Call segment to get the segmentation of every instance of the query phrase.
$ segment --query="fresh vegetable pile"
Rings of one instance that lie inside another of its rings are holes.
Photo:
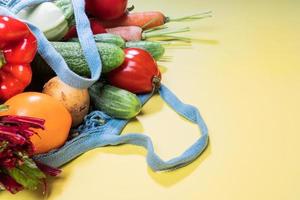
[[[185,21],[205,18],[211,16],[209,12],[173,19],[159,12],[133,12],[133,7],[127,9],[127,0],[85,0],[91,28],[103,66],[101,79],[88,89],[80,89],[71,87],[58,78],[43,58],[37,52],[37,40],[27,25],[19,20],[10,17],[0,16],[0,98],[2,104],[0,115],[0,189],[6,189],[12,193],[16,193],[24,188],[34,190],[41,186],[46,186],[45,181],[46,175],[56,176],[61,171],[33,160],[33,155],[45,153],[64,145],[68,138],[70,132],[81,124],[88,113],[95,110],[100,110],[114,118],[125,119],[130,119],[138,115],[143,107],[137,95],[148,93],[153,94],[160,88],[162,76],[157,62],[163,60],[165,51],[163,40],[170,40],[187,39],[174,34],[189,31],[186,27],[179,29],[169,29],[164,24],[174,21]],[[90,70],[77,36],[71,0],[57,0],[38,5],[35,10],[30,10],[30,15],[23,12],[19,16],[40,26],[56,51],[60,53],[72,71],[83,77],[90,78],[91,74]],[[56,13],[60,20],[49,21],[48,10]],[[53,27],[41,25],[49,22]],[[147,39],[156,37],[156,41]]]

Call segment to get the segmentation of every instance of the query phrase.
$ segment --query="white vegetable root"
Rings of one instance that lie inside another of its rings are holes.
[[[63,104],[67,109],[70,113],[72,117],[72,127],[73,127],[77,126],[83,122],[84,116],[88,114],[90,103],[90,97],[87,89],[80,89],[74,88],[68,85],[62,81],[57,77],[54,77],[45,84],[43,89],[43,93],[47,94],[53,97],[63,103]]]

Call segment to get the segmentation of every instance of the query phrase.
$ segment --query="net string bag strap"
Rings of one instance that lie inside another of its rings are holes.
[[[206,125],[201,116],[197,108],[183,103],[169,90],[166,86],[162,85],[158,92],[164,101],[180,115],[193,123],[197,124],[202,134],[196,142],[179,156],[167,161],[163,160],[155,153],[151,139],[147,136],[142,134],[133,134],[120,135],[121,131],[129,121],[112,118],[104,113],[99,111],[95,111],[86,116],[83,124],[78,129],[79,135],[69,140],[60,148],[52,151],[48,153],[35,156],[35,159],[55,167],[60,167],[85,152],[98,147],[113,145],[130,144],[144,147],[147,151],[147,164],[155,171],[159,171],[179,168],[188,164],[197,158],[204,150],[208,143],[208,131]],[[32,24],[28,23],[38,40],[38,50],[41,55],[53,69],[59,77],[69,85],[80,88],[87,88],[95,82],[100,77],[101,71],[101,61],[89,25],[88,19],[84,12],[84,0],[72,0],[75,18],[80,42],[85,56],[90,68],[92,74],[91,79],[85,79],[72,72],[67,66],[64,60],[54,49],[40,30]],[[0,7],[0,15],[7,15],[15,17],[15,14],[26,7],[45,2],[47,0],[37,0],[15,1],[0,0],[0,5],[5,5],[6,7]],[[144,105],[152,96],[152,94],[147,94],[138,96]]]
[[[38,41],[38,52],[49,65],[57,75],[63,81],[69,85],[78,88],[85,89],[89,87],[94,83],[100,78],[102,68],[102,64],[99,53],[97,49],[95,41],[94,41],[92,32],[90,28],[90,23],[85,13],[85,4],[84,0],[72,0],[72,2],[79,40],[86,60],[88,64],[89,68],[91,72],[91,78],[85,78],[78,75],[71,70],[69,68],[63,58],[55,49],[50,43],[41,31],[34,25],[30,23],[25,21],[28,25],[36,37]],[[48,2],[52,0],[0,0],[0,15],[11,16],[17,18],[16,14],[27,7],[36,5],[44,2]]]
[[[179,156],[169,160],[165,161],[156,154],[151,139],[146,135],[133,133],[124,135],[120,135],[121,131],[130,120],[126,120],[114,119],[104,113],[99,111],[95,111],[86,116],[84,124],[78,128],[79,135],[66,143],[64,146],[59,149],[51,151],[49,153],[36,156],[35,159],[53,166],[55,167],[59,167],[70,161],[85,152],[98,147],[108,146],[111,145],[130,144],[143,147],[147,150],[147,162],[151,169],[155,171],[159,171],[170,170],[182,167],[194,161],[205,149],[208,143],[208,130],[206,125],[197,108],[193,106],[185,104],[177,98],[175,94],[170,91],[166,86],[162,85],[159,90],[159,94],[168,105],[181,116],[193,123],[196,124],[201,132],[201,136],[196,141],[196,142],[192,145]],[[140,100],[144,104],[151,98],[152,94],[148,94],[144,95],[139,95]]]

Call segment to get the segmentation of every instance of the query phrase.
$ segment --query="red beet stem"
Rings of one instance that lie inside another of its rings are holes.
[[[35,161],[35,162],[39,169],[45,173],[46,174],[50,176],[58,176],[61,172],[61,170],[53,167],[49,166],[37,161]]]
[[[45,120],[43,119],[35,118],[31,117],[19,116],[15,116],[7,115],[9,116],[4,116],[0,117],[0,121],[1,123],[16,124],[24,124],[29,126],[33,128],[39,128],[44,129]]]
[[[1,185],[7,190],[13,194],[14,194],[22,190],[23,189],[22,185],[21,185],[18,183],[11,177],[5,174],[0,172],[0,185]]]

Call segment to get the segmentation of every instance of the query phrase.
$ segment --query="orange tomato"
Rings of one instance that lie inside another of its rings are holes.
[[[42,93],[32,92],[26,92],[17,95],[9,99],[5,104],[9,106],[8,111],[0,113],[2,115],[15,115],[35,117],[45,119],[45,130],[35,130],[39,135],[33,135],[31,138],[36,150],[34,154],[45,153],[51,150],[59,147],[63,145],[67,139],[71,125],[72,121],[71,115],[63,105],[63,104],[58,101],[52,97],[48,95]]]

